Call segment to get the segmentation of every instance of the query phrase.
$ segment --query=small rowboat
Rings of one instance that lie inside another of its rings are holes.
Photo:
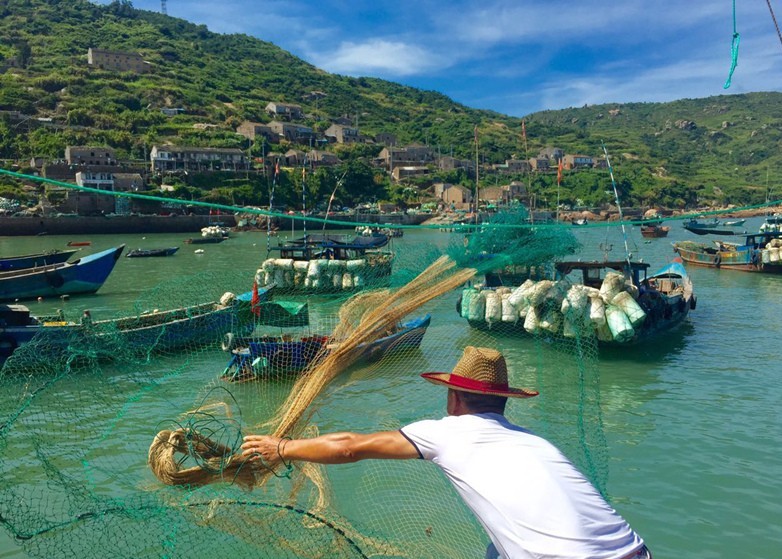
[[[141,249],[141,248],[129,251],[126,255],[127,258],[142,257],[159,257],[172,256],[177,252],[179,247],[167,247],[169,248],[146,249]]]
[[[91,241],[69,241],[66,245],[70,247],[91,246]]]

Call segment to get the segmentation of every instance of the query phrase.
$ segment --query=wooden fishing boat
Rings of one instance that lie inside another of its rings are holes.
[[[324,357],[334,348],[330,335],[308,335],[295,338],[288,334],[279,336],[268,336],[252,340],[243,340],[241,346],[231,349],[232,355],[222,375],[223,379],[232,382],[254,380],[278,374],[287,374],[300,372],[316,360]],[[401,324],[389,335],[359,346],[360,352],[355,361],[365,363],[376,361],[393,352],[418,348],[430,323],[431,317],[429,314]]]
[[[255,281],[260,285],[276,285],[277,289],[300,293],[306,292],[325,293],[344,292],[386,285],[390,282],[393,256],[392,252],[377,250],[388,245],[389,237],[377,232],[368,236],[322,235],[309,235],[272,246],[270,250],[279,251],[280,258],[267,258],[256,273]]]
[[[0,272],[0,301],[8,301],[65,295],[92,293],[97,292],[111,273],[125,246],[120,246],[80,258],[71,262],[53,264],[40,267]]]
[[[20,256],[0,257],[0,271],[9,270],[17,270],[61,263],[66,261],[80,249],[74,249],[72,250],[54,250],[46,252]]]
[[[641,225],[641,235],[646,238],[659,238],[666,237],[670,231],[670,227],[666,226],[658,225]]]
[[[125,351],[147,353],[153,351],[169,351],[219,341],[228,331],[248,336],[254,328],[254,319],[251,309],[253,294],[249,292],[235,297],[225,295],[217,301],[161,311],[157,310],[114,319],[92,320],[88,310],[79,322],[68,321],[61,315],[37,317],[31,315],[28,307],[21,305],[0,305],[0,361],[9,357],[18,347],[35,340],[42,342],[35,345],[37,358],[55,360],[67,354],[69,348],[89,347],[93,353],[95,348],[104,347],[107,354],[102,357],[112,358],[111,353],[120,354]],[[256,302],[268,300],[270,289],[259,291]],[[33,359],[35,355],[25,355],[25,359]]]
[[[457,311],[472,327],[484,330],[569,338],[594,335],[600,345],[628,345],[646,342],[658,334],[675,328],[685,320],[690,310],[695,308],[696,302],[692,284],[679,258],[652,274],[648,274],[649,263],[618,261],[585,262],[571,261],[555,263],[556,273],[552,280],[529,280],[513,290],[508,288],[488,289],[477,287],[465,287],[457,304]]]
[[[170,247],[166,248],[142,249],[141,248],[132,250],[127,253],[126,257],[130,258],[139,257],[161,257],[172,256],[177,252],[179,247]]]
[[[698,266],[732,270],[767,273],[782,273],[782,255],[779,250],[782,246],[782,231],[769,231],[746,235],[743,243],[714,242],[710,244],[687,241],[673,243],[674,251],[678,253],[685,263]]]

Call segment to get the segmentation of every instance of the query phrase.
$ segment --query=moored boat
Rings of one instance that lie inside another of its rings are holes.
[[[17,304],[0,306],[0,361],[6,359],[19,347],[36,340],[41,342],[27,358],[37,357],[42,359],[55,360],[68,352],[68,348],[77,349],[84,344],[93,349],[101,345],[89,342],[93,340],[107,341],[113,338],[117,342],[105,344],[107,353],[129,351],[133,353],[172,350],[195,344],[202,344],[218,340],[228,332],[235,332],[241,335],[248,335],[254,327],[253,316],[251,312],[252,294],[248,292],[237,297],[227,293],[218,301],[161,311],[156,310],[114,319],[92,320],[88,310],[79,322],[68,321],[61,315],[46,317],[36,317],[31,315],[28,307]],[[263,290],[255,301],[262,301],[268,298],[269,290]]]
[[[670,227],[655,224],[653,225],[641,225],[641,235],[646,238],[659,238],[666,237],[670,231]]]
[[[683,322],[696,303],[692,284],[680,260],[671,263],[648,276],[649,263],[623,261],[581,262],[568,261],[555,263],[556,273],[554,279],[535,281],[530,279],[515,289],[505,288],[489,289],[466,287],[457,305],[457,311],[471,326],[479,329],[529,333],[539,335],[570,338],[595,336],[600,345],[627,345],[645,342],[657,334],[674,328]]]
[[[72,250],[56,250],[40,253],[27,255],[6,257],[0,257],[0,271],[9,270],[16,270],[62,263],[67,260],[80,249],[74,249]]]
[[[368,236],[308,235],[269,248],[280,252],[280,258],[267,258],[256,273],[255,281],[260,285],[276,285],[277,289],[288,290],[295,292],[344,292],[387,285],[390,280],[393,256],[392,252],[377,250],[388,245],[389,237],[378,232]]]
[[[80,258],[71,262],[53,264],[40,267],[0,272],[0,300],[8,301],[65,295],[93,293],[99,290],[113,269],[125,246],[120,246]]]
[[[739,227],[744,225],[746,221],[746,219],[738,219],[734,220],[726,220],[722,223],[727,227]]]
[[[712,235],[731,236],[735,234],[734,230],[722,228],[721,229],[719,220],[714,219],[708,222],[700,222],[694,219],[683,223],[683,227],[694,234],[701,235]]]
[[[228,237],[197,237],[193,238],[189,238],[182,241],[187,244],[214,244],[223,242]]]
[[[66,246],[73,247],[78,247],[91,246],[91,241],[69,241]]]
[[[167,248],[145,249],[136,249],[129,251],[125,256],[129,258],[138,257],[159,257],[172,256],[177,252],[179,247],[169,247]]]
[[[270,336],[255,339],[241,340],[239,347],[230,349],[232,355],[222,375],[222,379],[233,382],[253,380],[279,374],[287,374],[300,372],[317,360],[323,358],[334,349],[331,337],[326,335],[311,334],[294,338],[290,335]],[[418,348],[430,323],[431,318],[429,314],[398,325],[394,332],[371,342],[358,346],[359,352],[355,360],[361,364],[376,361],[388,354],[401,350]]]
[[[678,253],[684,262],[698,266],[743,271],[767,273],[782,273],[782,231],[769,231],[746,235],[743,243],[716,242],[711,244],[688,241],[673,242],[674,251]]]

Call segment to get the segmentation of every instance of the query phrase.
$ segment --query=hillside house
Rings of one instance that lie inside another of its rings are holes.
[[[592,168],[595,160],[590,156],[574,154],[569,154],[564,156],[563,161],[563,167],[570,170],[584,168]]]
[[[472,194],[469,189],[461,185],[455,185],[447,183],[436,183],[434,186],[434,193],[436,197],[440,199],[446,208],[464,210],[469,210],[472,202]]]
[[[278,143],[280,138],[278,134],[268,125],[250,121],[245,121],[235,129],[237,133],[253,141],[254,141],[259,137],[263,138],[270,143]]]
[[[330,152],[319,150],[311,150],[307,155],[307,160],[311,168],[315,168],[325,166],[332,166],[340,164],[341,160],[334,154]]]
[[[474,173],[475,165],[474,161],[467,159],[459,159],[449,156],[444,156],[439,159],[438,164],[439,169],[445,171],[450,171],[459,169],[463,169],[469,173]]]
[[[332,124],[329,128],[325,130],[324,135],[329,142],[343,144],[360,142],[361,138],[358,129],[348,126],[337,124]]]
[[[295,143],[306,144],[310,144],[316,137],[314,130],[307,126],[277,121],[273,121],[269,123],[269,127],[272,131],[280,139],[284,139]]]
[[[539,172],[545,172],[550,170],[550,160],[545,157],[538,157],[536,158],[530,158],[529,162],[531,170]]]
[[[275,119],[279,118],[287,120],[297,120],[303,118],[303,112],[300,105],[273,102],[269,102],[265,108],[266,112]]]
[[[102,165],[107,166],[116,165],[117,161],[114,149],[107,147],[73,146],[67,146],[65,150],[65,160],[68,165],[81,166],[93,166]]]
[[[561,148],[551,147],[547,147],[539,153],[538,157],[545,157],[552,161],[557,163],[565,156],[565,152]]]
[[[406,166],[420,166],[435,161],[434,152],[428,146],[408,146],[403,148],[388,147],[383,148],[375,161],[379,165],[383,166],[388,169],[397,165]]]
[[[430,171],[428,167],[424,166],[394,166],[394,167],[391,173],[392,177],[397,181],[407,177],[419,176],[429,174]]]
[[[141,55],[137,53],[133,53],[92,48],[89,48],[87,53],[88,65],[102,69],[123,72],[146,73],[151,72],[151,66],[149,62],[145,61]]]
[[[397,141],[396,136],[390,133],[382,132],[374,135],[374,141],[378,144],[387,146],[391,146],[396,145]]]
[[[226,170],[235,171],[248,169],[248,160],[244,152],[237,148],[207,148],[164,146],[153,146],[150,155],[152,172],[173,171],[195,171]]]

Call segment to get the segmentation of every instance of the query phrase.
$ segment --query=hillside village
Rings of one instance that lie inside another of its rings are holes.
[[[209,173],[260,174],[269,179],[284,169],[332,167],[343,162],[332,148],[341,144],[367,144],[375,148],[368,162],[396,183],[403,183],[412,178],[425,185],[418,197],[419,204],[425,201],[450,210],[471,210],[474,206],[474,185],[452,184],[425,179],[440,172],[462,170],[470,177],[476,176],[476,161],[444,155],[437,149],[426,145],[397,145],[397,138],[391,133],[364,135],[351,119],[344,116],[334,118],[321,133],[304,123],[312,119],[299,104],[269,101],[265,108],[267,122],[243,121],[234,132],[248,140],[248,149],[160,144],[152,145],[145,160],[119,160],[115,149],[105,146],[67,146],[61,160],[48,160],[34,155],[29,164],[31,170],[42,177],[100,190],[120,192],[174,191],[163,178],[172,176],[187,177]],[[479,163],[477,172],[480,176],[527,175],[531,173],[559,173],[588,168],[606,168],[605,159],[581,154],[568,154],[552,146],[527,159],[508,159],[502,164]],[[53,211],[85,215],[159,212],[154,203],[121,197],[103,197],[75,190],[53,188],[49,186],[48,191]],[[90,48],[87,54],[87,65],[105,70],[120,72],[147,73],[151,67],[139,54]],[[478,194],[479,205],[529,203],[529,195],[523,181],[509,180],[505,184],[480,188]],[[69,126],[13,111],[3,111],[12,126]],[[187,113],[187,107],[165,107],[158,110],[168,118]],[[261,143],[263,157],[252,157],[250,147]],[[307,94],[312,101],[325,97],[325,92],[313,91]],[[208,128],[214,124],[196,123],[193,128]],[[281,151],[283,145],[290,149]]]

